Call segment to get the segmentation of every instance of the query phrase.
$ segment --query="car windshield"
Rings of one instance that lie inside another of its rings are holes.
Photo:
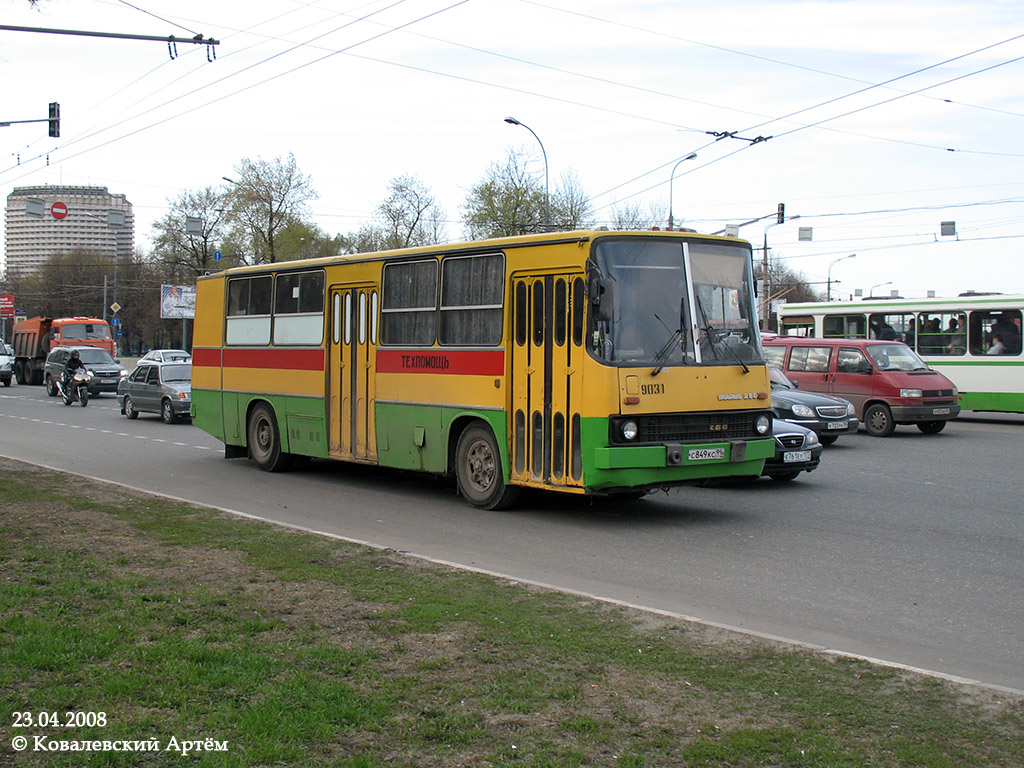
[[[82,362],[86,364],[114,364],[114,360],[109,353],[104,350],[96,348],[80,349],[79,351]]]
[[[875,344],[867,345],[866,350],[876,366],[882,371],[918,371],[929,370],[928,365],[912,350],[903,343],[895,344]]]
[[[695,364],[734,364],[762,359],[755,314],[748,300],[750,289],[750,250],[741,244],[696,242],[649,238],[611,238],[598,241],[591,264],[604,291],[600,313],[591,313],[595,355],[607,361],[631,365],[652,365],[658,372],[664,366]]]
[[[162,369],[162,378],[165,383],[176,382],[191,382],[191,365],[185,364],[175,364],[173,365],[165,365]]]
[[[777,366],[769,366],[769,371],[772,388],[789,389],[795,389],[793,384]]]

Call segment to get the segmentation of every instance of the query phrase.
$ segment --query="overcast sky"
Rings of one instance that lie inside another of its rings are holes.
[[[166,43],[0,31],[0,121],[45,118],[48,101],[61,103],[61,138],[48,139],[45,122],[0,128],[0,191],[39,184],[100,185],[128,196],[136,215],[136,244],[148,250],[151,224],[183,190],[220,185],[243,157],[272,159],[292,153],[319,193],[312,217],[329,234],[350,232],[370,218],[394,177],[413,174],[431,189],[447,215],[449,240],[462,239],[461,210],[468,189],[513,147],[532,153],[539,179],[545,170],[538,144],[528,130],[502,122],[510,114],[534,130],[546,149],[552,188],[572,172],[592,199],[598,224],[608,223],[616,206],[669,207],[671,169],[690,152],[699,156],[678,165],[671,199],[675,221],[705,233],[767,216],[739,231],[759,249],[766,235],[772,254],[823,288],[830,269],[839,294],[899,291],[903,296],[952,295],[969,289],[1024,293],[1024,13],[1019,0],[978,0],[769,2],[553,0],[206,0],[42,0],[37,11],[26,0],[0,0],[0,24],[218,40],[216,49],[180,43],[172,61]],[[770,227],[779,201],[794,220]],[[942,221],[956,221],[956,237],[940,236]],[[798,242],[798,228],[812,227],[812,242]]]

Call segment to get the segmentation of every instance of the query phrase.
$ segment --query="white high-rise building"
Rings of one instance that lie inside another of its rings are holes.
[[[8,196],[5,215],[5,261],[6,277],[13,278],[34,272],[52,256],[73,253],[121,258],[132,255],[134,241],[134,218],[131,205],[123,194],[111,194],[106,187],[80,186],[35,186],[17,188]]]

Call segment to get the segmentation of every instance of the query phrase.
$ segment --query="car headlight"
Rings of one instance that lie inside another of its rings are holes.
[[[119,374],[120,378],[126,378],[129,374],[129,372],[125,369],[121,369]]]
[[[807,447],[813,447],[819,444],[820,441],[816,432],[811,431],[806,437],[805,443]]]
[[[856,409],[852,403],[847,403],[847,416],[851,416],[851,417],[856,415]]]
[[[906,398],[921,398],[923,395],[923,391],[920,389],[908,388],[902,388],[900,391],[900,396]]]
[[[768,415],[762,414],[755,419],[755,428],[758,434],[765,435],[769,433],[771,429],[771,419]]]
[[[635,421],[626,421],[621,424],[620,431],[623,438],[628,441],[635,440],[638,434],[638,427]]]
[[[805,418],[811,418],[815,416],[814,411],[808,406],[801,404],[795,404],[791,409],[794,415]]]
[[[957,395],[958,397],[958,388],[954,385],[952,389],[952,396],[956,397]]]

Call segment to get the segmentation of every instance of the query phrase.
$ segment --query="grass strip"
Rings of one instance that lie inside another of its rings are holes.
[[[559,766],[699,766],[1019,768],[1024,760],[1024,702],[988,691],[674,621],[293,531],[5,461],[0,466],[0,765],[53,766],[440,766],[550,767]],[[103,711],[106,725],[52,726],[49,712],[61,722]],[[40,735],[43,745],[94,742],[101,747],[76,752],[32,749]],[[102,742],[160,744],[154,751],[103,749]],[[222,742],[222,751],[174,749],[185,742]],[[18,735],[29,739],[26,750],[11,746]]]

